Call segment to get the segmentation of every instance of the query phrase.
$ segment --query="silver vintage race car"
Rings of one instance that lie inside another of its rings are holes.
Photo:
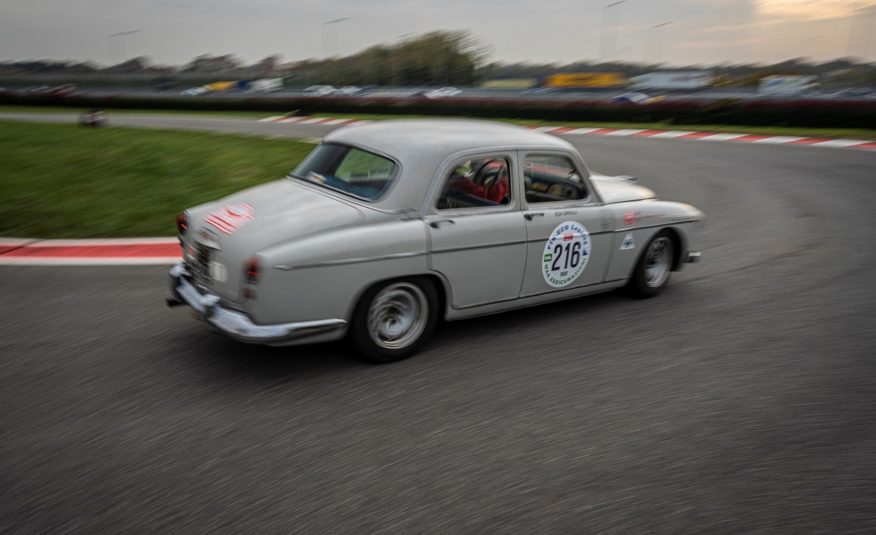
[[[670,272],[700,258],[695,239],[705,215],[690,205],[657,200],[654,193],[630,178],[601,176],[590,172],[573,146],[559,138],[510,125],[464,120],[413,120],[379,122],[340,129],[329,134],[289,176],[180,213],[177,222],[184,260],[170,269],[170,305],[186,304],[213,328],[241,341],[271,345],[287,345],[334,340],[348,335],[360,354],[372,361],[387,362],[410,356],[425,342],[439,319],[456,320],[625,287],[635,296],[654,296],[668,283]]]

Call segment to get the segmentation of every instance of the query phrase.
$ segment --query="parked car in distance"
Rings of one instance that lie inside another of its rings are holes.
[[[79,125],[94,128],[105,126],[107,122],[106,114],[101,109],[91,109],[80,114],[78,121]]]
[[[335,94],[346,96],[352,96],[357,94],[361,92],[360,88],[356,86],[343,86],[335,91]]]
[[[830,95],[832,98],[847,99],[870,99],[876,97],[876,89],[865,87],[858,87],[854,88],[849,88],[838,91]]]
[[[53,96],[63,97],[75,95],[78,91],[77,87],[72,84],[62,84],[62,85],[51,87],[46,91],[46,94]]]
[[[183,96],[198,96],[206,94],[210,91],[204,87],[194,87],[183,90],[180,94]]]
[[[423,94],[428,98],[442,98],[455,96],[461,93],[462,91],[454,87],[442,87],[433,90],[427,91]]]
[[[327,85],[315,85],[305,88],[304,90],[305,95],[312,96],[328,96],[333,94],[337,91],[333,86]]]
[[[705,216],[693,206],[661,200],[633,178],[605,176],[590,172],[571,143],[518,126],[471,120],[409,120],[380,122],[343,128],[330,133],[288,176],[187,210],[176,218],[184,260],[170,269],[170,306],[186,304],[212,328],[244,342],[279,345],[327,341],[349,336],[360,354],[371,361],[388,362],[407,357],[420,349],[440,319],[456,320],[626,287],[633,295],[656,296],[669,282],[670,272],[700,258],[696,238]]]
[[[642,105],[657,102],[664,100],[664,97],[660,96],[653,97],[641,92],[626,92],[612,97],[611,102],[627,104],[638,104]]]

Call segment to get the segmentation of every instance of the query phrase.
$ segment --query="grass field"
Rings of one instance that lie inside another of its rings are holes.
[[[179,131],[122,128],[86,129],[75,126],[0,121],[0,154],[4,155],[0,171],[0,236],[14,237],[64,238],[155,236],[175,234],[174,216],[182,209],[223,196],[247,187],[283,177],[312,149],[313,145],[287,140]]]
[[[529,119],[504,118],[495,120],[522,125],[552,125],[585,128],[617,128],[675,130],[690,130],[728,133],[834,138],[846,138],[870,140],[876,140],[876,129],[828,128],[809,128],[774,126],[715,125],[702,124],[698,125],[681,125],[669,123],[644,123],[552,121]],[[285,112],[210,111],[113,109],[106,112],[111,116],[115,114],[163,114],[209,116],[219,116],[246,119],[259,119],[274,115],[281,115]],[[379,120],[423,118],[435,118],[434,116],[333,113],[315,113],[313,117],[350,118],[356,119]],[[73,108],[28,106],[0,106],[0,112],[61,113],[81,113],[83,109]]]

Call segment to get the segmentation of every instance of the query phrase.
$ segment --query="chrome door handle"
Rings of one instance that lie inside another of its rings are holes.
[[[455,221],[451,219],[439,219],[441,220],[436,220],[429,223],[430,227],[437,229],[438,228],[445,224],[455,224]]]
[[[542,217],[546,214],[544,213],[528,213],[524,214],[525,219],[529,221],[532,221],[534,217]]]

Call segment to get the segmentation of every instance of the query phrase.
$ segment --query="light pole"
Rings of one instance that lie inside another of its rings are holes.
[[[323,83],[326,83],[326,68],[328,65],[328,36],[327,34],[329,26],[336,26],[341,23],[350,19],[349,17],[341,17],[343,18],[338,18],[327,21],[322,24],[323,34]],[[335,32],[336,37],[335,42],[335,49],[339,48],[338,44],[339,38],[337,34],[337,28]]]
[[[650,40],[654,41],[653,46],[655,54],[655,63],[659,63],[661,61],[662,49],[662,32],[654,32],[674,23],[676,21],[668,21],[650,27],[646,35],[645,52],[646,63],[647,62],[648,52],[650,48],[648,45],[648,37],[655,33],[654,38]]]
[[[847,57],[855,57],[854,50],[856,44],[861,46],[861,59],[868,60],[871,46],[871,40],[874,28],[876,24],[876,5],[860,10],[850,16],[846,53]],[[855,37],[858,34],[857,44]]]
[[[604,6],[601,32],[600,55],[601,59],[612,59],[616,53],[617,41],[617,26],[619,26],[620,16],[620,10],[619,6],[627,0],[617,0]],[[609,19],[610,14],[614,17]]]
[[[128,30],[111,34],[106,36],[110,63],[112,64],[114,61],[112,51],[112,39],[117,38],[123,38],[140,32],[140,30]],[[124,61],[127,54],[127,52],[124,39],[119,39],[122,55],[121,53],[122,61]]]
[[[814,42],[824,38],[824,35],[816,35],[803,39],[801,42],[803,46],[801,47],[803,50],[804,54],[807,53],[807,47],[808,49],[807,43]],[[810,57],[814,60],[814,55]]]
[[[876,6],[874,6],[869,8],[870,14],[870,20],[867,26],[863,57],[867,60],[870,52],[871,46],[871,39],[873,34],[874,26],[876,23]]]
[[[323,28],[323,54],[324,58],[327,57],[327,50],[328,46],[327,37],[327,30],[328,26],[333,25],[337,25],[343,22],[350,20],[350,17],[341,17],[343,18],[338,18],[327,21],[322,24]],[[339,37],[337,29],[335,29],[335,53],[339,53]]]

